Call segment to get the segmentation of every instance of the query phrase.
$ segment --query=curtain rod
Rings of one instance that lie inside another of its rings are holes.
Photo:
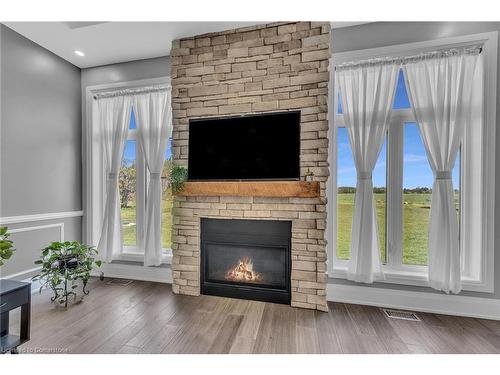
[[[482,51],[482,45],[472,45],[474,46],[456,47],[447,49],[430,51],[415,55],[407,56],[392,56],[370,59],[348,62],[339,64],[335,66],[335,70],[343,70],[367,66],[386,65],[393,65],[391,64],[403,65],[420,61],[460,55],[479,55]]]
[[[118,90],[107,92],[99,93],[94,95],[93,98],[97,100],[98,99],[114,97],[121,96],[134,95],[147,93],[163,91],[172,89],[170,85],[165,86],[164,84],[160,86],[152,86],[135,88]]]

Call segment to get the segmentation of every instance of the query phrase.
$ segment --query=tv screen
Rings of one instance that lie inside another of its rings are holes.
[[[300,154],[300,111],[265,114],[247,116],[190,120],[189,127],[188,180],[295,180],[300,178],[299,158]]]

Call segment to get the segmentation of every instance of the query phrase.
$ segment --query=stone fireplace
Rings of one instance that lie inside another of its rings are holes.
[[[202,240],[202,229],[210,219],[240,221],[244,220],[282,222],[290,227],[290,249],[289,302],[293,306],[327,311],[326,296],[326,182],[328,177],[327,100],[328,96],[330,44],[330,23],[295,22],[271,24],[197,36],[174,41],[171,53],[172,104],[173,110],[173,163],[188,167],[189,120],[200,118],[245,115],[269,112],[300,111],[300,175],[302,181],[309,170],[320,187],[315,195],[289,193],[288,188],[299,181],[287,185],[286,194],[268,194],[260,190],[258,181],[241,193],[228,194],[226,189],[231,183],[218,182],[214,193],[194,193],[177,195],[174,200],[172,250],[173,291],[180,294],[197,295],[206,291],[206,263],[201,250]],[[286,256],[273,254],[269,251],[259,253],[275,262],[279,259],[286,261]],[[235,267],[247,261],[234,254]],[[239,269],[247,270],[249,264],[242,264]],[[260,290],[253,290],[255,300]],[[259,260],[252,259],[252,265],[257,265]],[[242,297],[252,299],[252,293]]]

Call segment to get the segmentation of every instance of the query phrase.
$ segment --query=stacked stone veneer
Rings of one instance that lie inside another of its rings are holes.
[[[330,23],[299,22],[271,24],[197,36],[174,41],[171,53],[171,70],[173,121],[173,163],[188,166],[188,125],[190,119],[278,111],[301,110],[301,146],[300,165],[302,179],[309,168],[321,186],[320,198],[275,198],[224,196],[174,197],[172,242],[173,256],[172,264],[174,293],[200,295],[200,217],[270,220],[288,220],[292,222],[292,306],[326,310],[326,199],[325,192],[328,175],[327,102],[329,77],[330,37]]]

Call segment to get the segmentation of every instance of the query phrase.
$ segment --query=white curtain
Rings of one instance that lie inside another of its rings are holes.
[[[460,254],[458,220],[455,203],[451,172],[455,162],[466,124],[470,118],[474,72],[478,58],[477,54],[463,53],[407,63],[404,67],[408,93],[424,144],[429,162],[434,174],[429,229],[429,283],[431,287],[446,292],[458,293],[461,289]]]
[[[347,278],[357,282],[371,283],[384,278],[381,267],[379,242],[373,192],[372,174],[385,137],[390,117],[393,100],[399,68],[398,64],[386,64],[372,65],[369,64],[338,69],[337,78],[341,95],[343,116],[351,147],[357,172],[357,181],[351,239],[350,255]]]
[[[130,96],[118,96],[120,97],[103,98],[98,100],[99,124],[105,160],[105,170],[107,179],[106,186],[105,208],[100,240],[97,247],[99,253],[98,257],[104,261],[109,262],[121,254],[123,250],[120,209],[120,201],[118,191],[118,179],[125,146],[131,113],[131,105],[132,101]]]
[[[170,91],[158,91],[134,96],[134,113],[135,113],[140,145],[142,149],[149,174],[149,180],[147,192],[145,228],[145,257],[144,264],[147,266],[155,266],[160,265],[162,254],[162,234],[161,213],[162,197],[161,174],[163,167],[166,148],[172,129],[172,113],[170,103]]]

